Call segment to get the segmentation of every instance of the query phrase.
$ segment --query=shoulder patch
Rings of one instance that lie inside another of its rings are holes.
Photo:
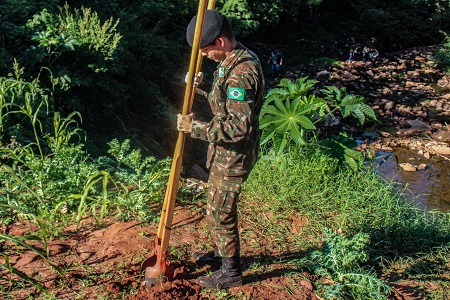
[[[245,89],[241,88],[231,87],[229,87],[227,92],[227,96],[229,99],[236,100],[244,100],[245,93]]]

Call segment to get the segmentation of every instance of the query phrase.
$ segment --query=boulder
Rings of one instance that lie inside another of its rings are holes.
[[[450,155],[450,147],[446,146],[438,145],[437,146],[433,146],[432,149],[437,153],[443,155]]]
[[[417,166],[414,165],[409,163],[402,163],[398,165],[405,171],[408,172],[416,172],[417,170]]]

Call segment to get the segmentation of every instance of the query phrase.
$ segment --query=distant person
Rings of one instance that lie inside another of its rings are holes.
[[[369,58],[372,64],[374,65],[376,62],[379,55],[379,53],[377,49],[371,49],[369,53]]]
[[[349,51],[349,55],[348,60],[350,63],[353,59],[354,55],[354,50],[352,47]]]
[[[276,77],[282,74],[281,69],[281,68],[283,61],[283,55],[281,51],[277,48],[271,51],[268,63],[271,63],[272,61],[271,68],[271,75],[272,77]]]
[[[357,43],[356,43],[354,38],[352,37],[351,36],[350,42],[350,46],[348,60],[350,63],[355,57],[355,56],[357,49]]]
[[[369,59],[369,56],[370,48],[366,46],[364,46],[362,53],[362,60],[364,63],[368,61],[367,60]]]
[[[362,45],[360,43],[356,43],[354,47],[354,52],[353,59],[356,60],[362,60]]]

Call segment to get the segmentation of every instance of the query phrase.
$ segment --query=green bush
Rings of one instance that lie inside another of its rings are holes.
[[[319,82],[305,77],[298,79],[294,82],[286,78],[282,79],[277,87],[269,91],[261,111],[260,120],[260,128],[262,129],[261,144],[267,144],[272,145],[277,153],[281,154],[290,141],[299,146],[308,144],[307,133],[315,133],[318,129],[315,124],[325,121],[326,117],[338,111],[343,118],[354,116],[362,126],[367,118],[377,120],[374,112],[370,106],[364,103],[364,98],[358,95],[347,94],[345,87],[340,89],[333,86],[326,86],[322,91],[324,98],[318,97],[310,91]],[[322,141],[319,145],[329,150],[329,154],[347,164],[353,171],[357,170],[363,161],[361,153],[353,150],[356,146],[356,142],[344,135]]]
[[[444,32],[441,33],[443,33],[445,37],[445,41],[440,49],[435,53],[434,54],[434,58],[438,65],[448,73],[450,73],[450,35]]]

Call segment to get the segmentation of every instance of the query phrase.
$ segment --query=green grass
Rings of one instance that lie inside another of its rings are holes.
[[[448,247],[450,240],[450,230],[449,213],[419,209],[408,201],[402,191],[395,183],[384,180],[375,174],[371,168],[365,168],[356,173],[352,173],[337,167],[337,162],[324,155],[316,144],[300,148],[291,148],[282,155],[277,156],[270,152],[262,156],[244,186],[241,204],[241,218],[246,225],[242,233],[243,243],[250,243],[250,247],[259,247],[264,252],[276,251],[283,254],[285,264],[295,262],[298,268],[308,268],[312,262],[309,255],[313,250],[320,249],[324,237],[323,228],[331,228],[340,234],[351,237],[361,232],[370,235],[370,241],[365,250],[369,255],[368,263],[362,264],[382,275],[389,282],[393,283],[404,279],[394,275],[400,272],[410,280],[417,281],[419,290],[433,299],[445,299],[450,268]],[[258,272],[278,258],[274,256],[273,261],[264,261],[258,269],[253,264],[251,272]],[[265,239],[263,245],[257,245],[256,235],[263,235]],[[302,220],[295,225],[292,220]]]

